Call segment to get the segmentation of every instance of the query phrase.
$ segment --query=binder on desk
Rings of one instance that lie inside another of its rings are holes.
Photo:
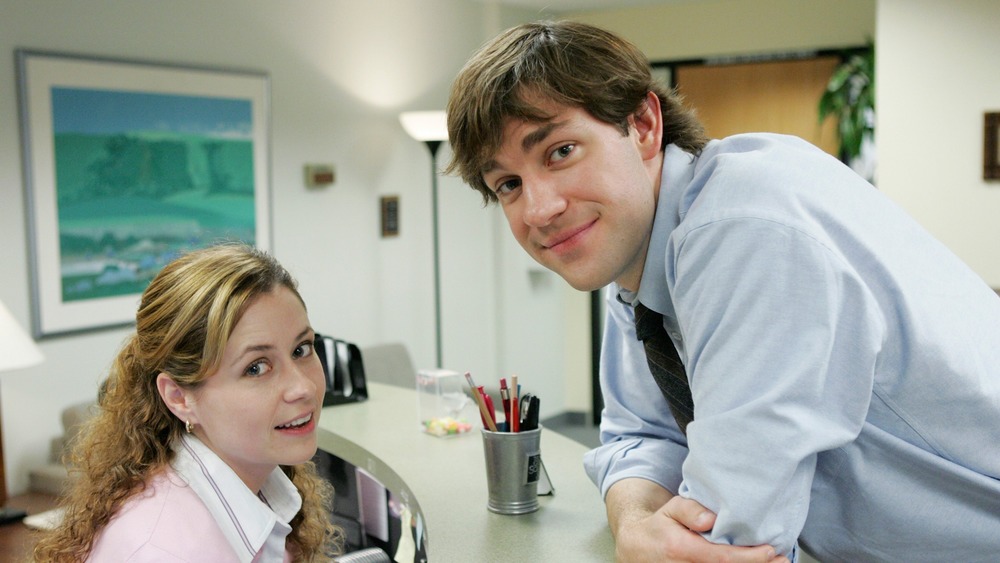
[[[323,405],[328,406],[362,401],[368,398],[363,361],[360,350],[356,345],[334,337],[316,333],[315,348],[323,366],[326,382],[326,391],[324,397]]]

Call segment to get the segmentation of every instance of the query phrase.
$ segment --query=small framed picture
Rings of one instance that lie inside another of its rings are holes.
[[[380,201],[381,203],[381,233],[382,237],[393,237],[399,235],[399,196],[382,196]]]
[[[1000,135],[1000,112],[986,112],[984,120],[984,164],[983,179],[993,181],[1000,180],[1000,143],[998,143],[998,135]]]

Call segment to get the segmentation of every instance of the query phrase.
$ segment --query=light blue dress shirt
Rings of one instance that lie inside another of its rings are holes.
[[[711,142],[698,158],[670,145],[666,150],[655,222],[638,295],[610,287],[601,364],[601,382],[605,405],[601,427],[602,446],[587,454],[584,467],[604,495],[617,480],[639,476],[699,502],[719,515],[708,540],[739,545],[769,544],[795,558],[796,541],[822,561],[997,561],[1000,556],[1000,299],[977,275],[887,198],[838,161],[799,139],[775,135],[741,135]],[[631,302],[637,300],[660,313],[686,367],[696,412],[686,437],[680,433],[647,367],[642,343],[636,340]]]

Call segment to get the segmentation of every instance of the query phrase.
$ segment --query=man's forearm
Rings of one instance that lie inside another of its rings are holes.
[[[670,492],[656,483],[643,478],[628,478],[617,482],[609,489],[605,499],[609,526],[613,535],[617,538],[622,525],[626,526],[648,516],[665,505],[674,495]]]
[[[624,563],[636,561],[697,561],[722,560],[743,563],[789,562],[785,557],[776,557],[774,548],[768,545],[744,547],[711,543],[699,534],[711,530],[716,516],[696,501],[676,496],[654,482],[639,478],[630,478],[616,483],[609,489],[606,499],[609,525],[616,542],[616,561]]]

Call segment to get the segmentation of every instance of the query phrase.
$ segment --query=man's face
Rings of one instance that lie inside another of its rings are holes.
[[[490,168],[482,174],[486,185],[496,193],[516,240],[537,262],[557,273],[577,290],[590,291],[616,281],[629,290],[638,290],[655,211],[662,154],[659,150],[659,136],[654,132],[655,141],[648,138],[650,127],[640,118],[629,118],[630,134],[625,137],[619,128],[596,119],[581,108],[542,104],[543,109],[555,117],[545,123],[510,119],[505,123],[501,146]],[[658,106],[641,114],[655,112],[656,128],[660,127]]]

